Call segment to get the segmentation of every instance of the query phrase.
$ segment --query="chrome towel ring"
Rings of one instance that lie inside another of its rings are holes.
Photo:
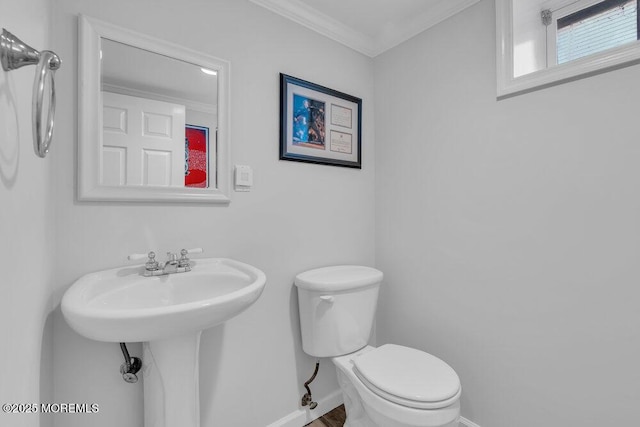
[[[39,52],[23,42],[17,37],[4,28],[0,38],[0,61],[4,70],[8,71],[16,69],[26,65],[36,65],[36,74],[33,87],[32,108],[32,118],[34,145],[34,150],[39,157],[44,158],[49,150],[53,134],[56,100],[54,74],[60,67],[61,61],[56,53],[46,50]],[[46,129],[43,136],[42,129],[42,113],[45,96],[46,80],[49,80],[49,109],[46,120]]]

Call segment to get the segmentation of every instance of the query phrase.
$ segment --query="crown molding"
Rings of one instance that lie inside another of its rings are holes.
[[[377,37],[371,38],[357,31],[335,19],[298,0],[249,0],[256,4],[340,43],[369,57],[374,57],[394,47],[454,15],[481,0],[448,0],[437,3],[433,9],[398,25],[384,29]]]
[[[297,0],[249,0],[252,2],[286,18],[366,55],[371,57],[375,56],[374,46],[372,40],[361,33],[356,31],[335,19]]]

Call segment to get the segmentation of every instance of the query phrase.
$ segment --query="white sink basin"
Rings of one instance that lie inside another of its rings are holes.
[[[61,308],[66,321],[76,332],[90,339],[112,342],[145,342],[165,339],[198,331],[217,325],[240,313],[256,301],[265,286],[266,278],[263,272],[249,265],[229,259],[212,258],[192,260],[192,271],[155,277],[143,277],[144,266],[115,268],[85,275],[76,281],[67,291],[62,299]]]

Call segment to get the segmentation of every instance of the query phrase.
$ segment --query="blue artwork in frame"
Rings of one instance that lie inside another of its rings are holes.
[[[281,119],[280,128],[280,159],[303,162],[355,168],[361,169],[361,119],[362,99],[284,74],[280,74],[281,103],[280,110]]]

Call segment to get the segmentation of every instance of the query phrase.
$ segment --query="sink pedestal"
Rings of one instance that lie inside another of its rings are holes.
[[[143,352],[144,410],[144,427],[200,427],[199,392],[199,350],[201,331],[172,338],[143,343]]]

